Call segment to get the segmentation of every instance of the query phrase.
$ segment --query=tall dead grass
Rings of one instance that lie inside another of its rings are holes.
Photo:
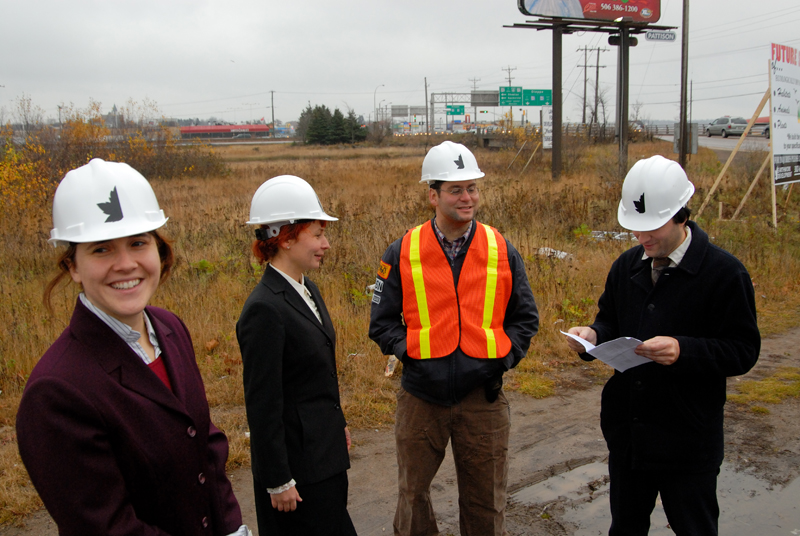
[[[171,277],[159,290],[152,304],[172,310],[184,320],[192,333],[214,420],[231,437],[231,466],[249,464],[239,350],[234,336],[239,310],[263,271],[249,254],[253,231],[246,224],[251,196],[264,180],[280,174],[300,175],[314,186],[327,211],[341,219],[326,230],[332,246],[320,270],[308,275],[319,285],[337,330],[339,377],[346,415],[352,427],[385,427],[393,423],[394,395],[399,380],[384,377],[385,358],[367,337],[370,298],[364,287],[374,282],[378,261],[388,244],[431,215],[423,185],[417,184],[425,147],[317,147],[269,146],[219,148],[218,153],[230,161],[231,174],[203,178],[152,181],[161,205],[170,218],[163,233],[173,240],[177,262]],[[521,252],[540,311],[542,324],[526,359],[507,378],[507,386],[535,396],[548,396],[567,383],[599,381],[610,373],[603,365],[582,363],[568,350],[557,330],[592,321],[610,263],[634,242],[592,241],[589,230],[620,230],[615,219],[620,182],[600,170],[615,158],[615,148],[586,146],[572,173],[558,182],[551,181],[548,157],[537,153],[523,174],[521,170],[531,153],[521,155],[508,170],[516,151],[475,151],[486,177],[481,184],[480,220],[498,228]],[[40,293],[51,273],[56,253],[46,243],[50,224],[46,215],[27,221],[6,221],[0,233],[3,261],[0,267],[0,321],[5,327],[0,343],[0,457],[0,523],[8,523],[39,506],[15,453],[14,418],[24,383],[37,360],[68,323],[77,292],[72,284],[54,294],[55,317],[45,315]],[[716,241],[744,261],[754,278],[762,333],[772,333],[797,323],[799,307],[800,242],[797,213],[800,194],[793,192],[777,232],[768,226],[771,214],[768,188],[757,188],[738,222],[719,221],[710,210],[700,223]],[[704,149],[690,162],[689,175],[698,187],[692,206],[698,207],[722,165],[713,153]],[[728,207],[736,207],[746,188],[745,180],[725,181],[716,197]],[[632,145],[632,159],[659,153],[671,157],[671,147],[664,142]],[[542,247],[571,253],[571,260],[563,261],[537,254]]]

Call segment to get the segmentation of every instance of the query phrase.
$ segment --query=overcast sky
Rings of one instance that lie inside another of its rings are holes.
[[[425,104],[425,77],[431,93],[493,90],[510,83],[527,89],[552,88],[551,32],[502,27],[531,20],[517,10],[517,0],[344,0],[334,1],[266,0],[140,0],[132,1],[46,0],[38,1],[0,0],[0,119],[13,120],[16,101],[25,94],[50,117],[57,118],[59,103],[85,108],[91,100],[101,102],[104,113],[131,100],[155,102],[163,116],[206,119],[212,116],[234,122],[271,117],[273,97],[275,119],[294,121],[306,105],[322,105],[371,117],[375,106]],[[727,114],[750,117],[768,86],[768,58],[772,41],[800,48],[800,3],[796,0],[692,0],[690,10],[689,76],[693,83],[693,119],[700,120]],[[649,42],[642,37],[631,51],[630,103],[641,102],[643,118],[673,120],[678,117],[681,45],[679,27],[675,43]],[[583,47],[600,48],[600,86],[614,103],[617,58],[604,33],[563,36],[564,120],[580,122],[583,93]],[[655,24],[681,27],[682,0],[661,0],[662,18]],[[596,53],[588,58],[590,80],[594,79]]]

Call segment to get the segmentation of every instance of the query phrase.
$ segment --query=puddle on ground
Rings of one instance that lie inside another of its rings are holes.
[[[800,536],[800,477],[785,487],[775,487],[747,473],[735,472],[733,468],[723,463],[718,481],[718,498],[720,506],[719,533],[728,536]],[[547,480],[517,491],[510,497],[517,503],[547,505],[560,497],[568,499],[564,519],[578,526],[575,536],[598,536],[607,534],[610,523],[610,514],[608,502],[608,484],[599,485],[607,475],[607,464],[600,462],[595,462],[552,477]],[[650,536],[668,536],[674,534],[667,524],[666,517],[659,501],[651,517]],[[591,491],[589,483],[597,489]]]

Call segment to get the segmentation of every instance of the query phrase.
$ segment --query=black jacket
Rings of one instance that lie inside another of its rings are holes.
[[[642,259],[643,249],[640,245],[623,253],[613,264],[598,304],[599,312],[592,327],[597,332],[598,344],[624,336],[646,340],[656,336],[673,336],[680,344],[680,357],[671,366],[649,363],[613,374],[603,390],[601,416],[602,429],[610,450],[622,453],[630,449],[634,468],[658,470],[705,471],[718,468],[723,458],[723,409],[726,399],[726,377],[744,374],[752,368],[759,355],[760,341],[752,282],[746,268],[733,255],[710,243],[707,234],[693,222],[687,222],[693,234],[690,246],[679,266],[665,269],[656,286],[651,283],[651,261]]]
[[[403,293],[399,265],[402,237],[391,244],[382,257],[383,262],[392,267],[387,278],[377,277],[372,305],[369,335],[380,347],[383,353],[396,355],[403,363],[402,385],[405,390],[426,401],[448,406],[456,404],[469,393],[493,378],[500,378],[504,371],[514,367],[526,355],[532,337],[537,333],[539,316],[527,277],[522,259],[514,247],[506,240],[510,267],[513,279],[511,296],[505,313],[504,329],[513,344],[510,353],[502,359],[480,359],[467,356],[458,348],[453,354],[441,358],[421,360],[410,358],[406,352],[406,328],[402,321]],[[453,283],[457,288],[459,275],[467,252],[478,226],[473,222],[472,232],[452,263]],[[424,225],[434,225],[431,220]]]
[[[236,327],[237,336],[242,354],[246,410],[250,431],[252,469],[256,485],[274,489],[294,479],[299,484],[315,483],[347,470],[350,466],[344,429],[347,423],[341,409],[335,356],[335,332],[325,305],[316,285],[305,277],[305,284],[311,293],[323,321],[322,325],[303,299],[282,275],[268,265],[260,282],[247,299]]]

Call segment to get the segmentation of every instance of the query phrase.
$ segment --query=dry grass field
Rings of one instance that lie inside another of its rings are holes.
[[[231,467],[249,464],[240,357],[234,330],[241,306],[263,271],[250,254],[252,231],[246,224],[251,196],[262,182],[278,174],[300,175],[314,186],[327,212],[341,219],[327,227],[331,246],[320,271],[308,274],[319,286],[337,329],[339,376],[346,416],[353,427],[385,428],[392,424],[397,378],[384,378],[385,358],[367,336],[370,298],[364,287],[374,282],[378,261],[385,248],[405,231],[431,217],[424,186],[418,183],[425,147],[298,147],[290,145],[241,145],[216,149],[232,170],[229,174],[198,179],[151,180],[161,205],[170,218],[163,233],[172,240],[178,262],[169,280],[159,289],[153,303],[179,314],[191,331],[216,425],[227,432],[231,441]],[[591,321],[611,261],[636,242],[591,239],[591,230],[620,231],[615,215],[621,183],[612,178],[616,165],[615,147],[579,146],[567,152],[566,175],[559,183],[551,180],[547,158],[537,154],[524,174],[522,168],[530,153],[523,153],[508,169],[516,151],[475,150],[478,162],[487,175],[481,182],[480,220],[498,228],[522,253],[541,316],[540,333],[534,338],[528,357],[507,378],[508,387],[536,397],[546,397],[579,381],[595,381],[607,372],[599,366],[588,366],[573,357],[557,330]],[[50,230],[49,200],[33,210],[3,214],[0,275],[0,429],[0,524],[8,523],[41,506],[18,457],[13,422],[23,387],[36,361],[67,324],[78,292],[72,284],[54,293],[55,317],[47,316],[41,302],[42,289],[52,273],[56,252],[45,243]],[[762,179],[736,222],[718,219],[717,202],[723,202],[723,218],[731,217],[764,155],[740,155],[700,222],[718,244],[738,256],[750,270],[756,291],[760,327],[764,334],[780,332],[798,323],[800,308],[800,224],[798,220],[800,192],[779,191],[779,227],[772,229],[769,190]],[[722,166],[713,152],[703,149],[691,159],[688,171],[698,190],[691,204],[696,211]],[[663,141],[631,145],[631,161],[657,153],[672,158],[671,145]],[[541,247],[570,253],[567,261],[538,255]]]

